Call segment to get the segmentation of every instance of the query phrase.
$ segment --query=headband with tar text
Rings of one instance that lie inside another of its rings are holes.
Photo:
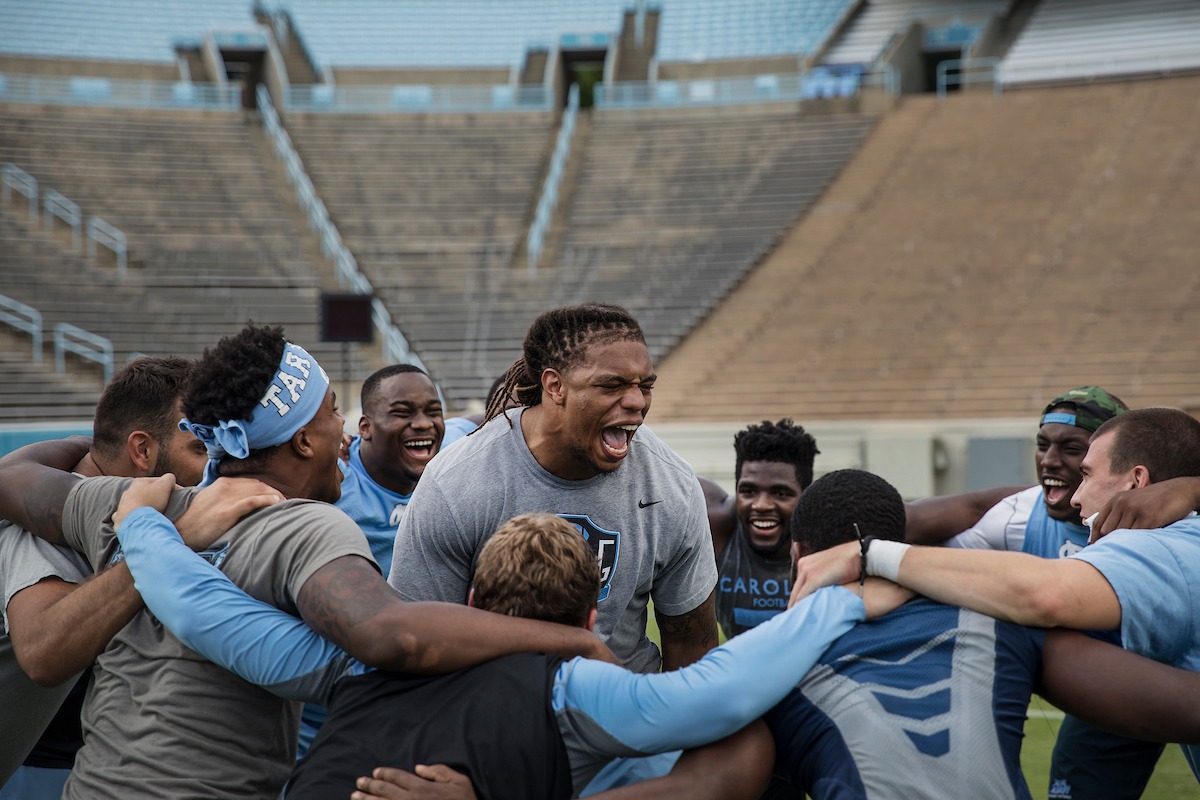
[[[185,418],[179,424],[180,429],[192,433],[205,445],[209,459],[201,486],[209,485],[218,478],[217,467],[225,456],[243,460],[252,451],[274,446],[287,441],[316,415],[325,397],[329,384],[328,376],[313,357],[299,346],[287,342],[277,372],[268,385],[263,397],[255,406],[249,420],[222,420],[214,426],[193,423]]]
[[[1086,386],[1072,389],[1055,398],[1044,409],[1039,425],[1049,423],[1058,423],[1078,427],[1090,433],[1095,432],[1105,421],[1129,410],[1124,402],[1097,386]],[[1071,411],[1063,409],[1067,406]]]

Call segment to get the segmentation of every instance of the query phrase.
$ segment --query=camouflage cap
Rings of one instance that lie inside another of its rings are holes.
[[[1071,389],[1058,396],[1045,407],[1039,425],[1050,422],[1070,425],[1081,428],[1091,433],[1107,420],[1129,410],[1128,406],[1120,399],[1097,386],[1085,386]],[[1071,407],[1074,413],[1063,412],[1051,413],[1054,408]]]

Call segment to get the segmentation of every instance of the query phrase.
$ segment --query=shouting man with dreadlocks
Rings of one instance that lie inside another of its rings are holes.
[[[535,320],[524,339],[524,355],[509,370],[480,430],[429,464],[399,527],[389,581],[403,598],[466,603],[479,550],[502,522],[520,513],[553,512],[573,524],[595,552],[602,574],[596,631],[628,668],[643,673],[660,669],[660,652],[645,635],[647,603],[652,598],[662,637],[661,668],[672,670],[695,661],[718,642],[713,593],[717,575],[700,486],[689,465],[642,425],[650,407],[655,374],[640,326],[624,309],[611,305],[588,304],[549,310]],[[505,414],[502,400],[512,395],[522,404]]]
[[[626,310],[613,305],[585,304],[546,311],[530,326],[523,343],[523,356],[511,367],[487,411],[482,429],[429,463],[398,529],[389,582],[404,599],[466,603],[480,550],[502,523],[521,513],[544,512],[560,515],[578,530],[595,554],[602,572],[595,631],[627,668],[637,672],[672,670],[694,662],[718,643],[715,601],[716,568],[701,487],[691,467],[644,426],[656,377],[640,326]],[[671,759],[617,763],[595,779],[593,790],[666,771]],[[653,599],[663,653],[646,636],[648,600]],[[505,412],[505,400],[514,396],[521,406]]]

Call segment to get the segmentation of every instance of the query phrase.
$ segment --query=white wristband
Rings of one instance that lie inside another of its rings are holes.
[[[906,543],[896,541],[875,539],[870,542],[870,546],[867,555],[867,575],[880,577],[893,581],[897,580],[901,561],[911,545]]]

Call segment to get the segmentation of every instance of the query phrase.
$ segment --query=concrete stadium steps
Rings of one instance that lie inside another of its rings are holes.
[[[118,366],[133,352],[195,356],[223,336],[234,333],[247,321],[284,325],[287,335],[342,372],[340,346],[318,344],[318,299],[322,277],[304,246],[289,201],[264,167],[270,156],[255,135],[254,123],[239,113],[142,111],[23,106],[0,106],[0,161],[11,161],[39,180],[39,190],[56,189],[80,205],[84,216],[100,216],[126,233],[129,252],[128,277],[119,281],[111,255],[102,249],[100,263],[91,263],[72,251],[69,234],[63,226],[47,232],[17,202],[0,211],[0,291],[43,312],[48,333],[58,321],[70,323],[112,340]],[[363,354],[353,351],[352,375],[359,380],[368,372]]]
[[[55,373],[53,354],[46,356],[41,364],[34,364],[30,358],[31,342],[27,335],[17,333],[6,326],[0,326],[0,423],[21,423],[35,420],[84,420],[92,418],[95,403],[101,390],[102,378],[99,368],[78,370],[79,375]]]
[[[597,115],[589,149],[571,209],[571,220],[558,269],[575,273],[576,281],[564,281],[564,296],[572,300],[601,299],[626,305],[643,324],[654,357],[661,358],[770,251],[783,233],[815,201],[876,123],[874,118],[856,115],[810,118],[770,111],[729,116],[654,117],[628,114]]]
[[[661,365],[654,417],[669,421],[731,421],[790,415],[802,420],[1029,416],[1069,386],[1099,382],[1134,406],[1163,404],[1200,409],[1200,356],[1190,344],[1192,301],[1200,284],[1193,257],[1197,243],[1194,211],[1200,198],[1200,160],[1193,145],[1200,135],[1200,78],[1188,77],[1098,86],[1035,90],[999,97],[963,95],[939,105],[931,98],[910,98],[884,121],[826,194],[767,261]]]
[[[597,299],[626,305],[642,321],[653,355],[660,358],[769,251],[778,238],[817,197],[875,122],[860,116],[807,119],[773,110],[743,115],[597,113],[574,193],[561,200],[569,227],[554,265],[532,276],[512,261],[526,229],[555,133],[544,114],[377,118],[317,114],[289,116],[288,129],[348,246],[456,407],[483,396],[491,382],[514,362],[527,325],[545,308]]]
[[[12,213],[0,215],[0,265],[5,275],[2,292],[41,311],[48,339],[55,324],[64,321],[112,340],[118,364],[136,352],[195,356],[223,336],[236,332],[246,320],[284,325],[290,336],[307,346],[316,341],[316,287],[301,291],[277,285],[233,286],[218,283],[168,288],[143,285],[134,269],[126,280],[119,280],[114,269],[95,265],[61,250],[55,242],[42,240]]]
[[[508,348],[519,342],[535,313],[523,305],[519,323],[491,328],[492,314],[502,306],[514,253],[525,235],[556,134],[549,115],[540,113],[410,116],[289,115],[285,123],[310,176],[349,248],[419,355],[431,369],[454,407],[460,409],[472,398],[482,399],[493,378],[491,360],[474,353],[476,336],[501,337]],[[464,382],[457,377],[465,371],[470,377]]]
[[[356,255],[376,251],[396,253],[397,265],[419,270],[426,252],[504,247],[509,255],[522,235],[548,152],[551,130],[548,118],[540,113],[510,115],[450,116],[434,118],[291,115],[287,125],[312,179],[345,239]],[[414,253],[416,260],[410,263],[404,252]]]

